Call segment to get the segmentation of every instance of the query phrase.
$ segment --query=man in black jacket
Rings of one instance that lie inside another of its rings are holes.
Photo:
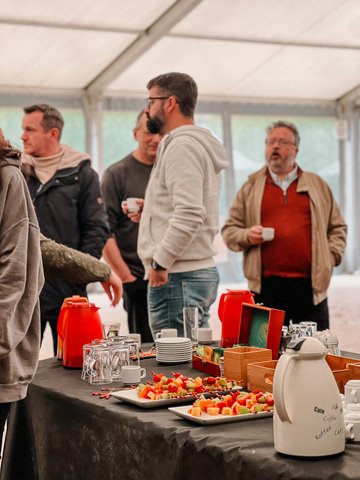
[[[100,258],[104,244],[109,236],[107,219],[100,191],[98,175],[91,167],[88,154],[76,151],[70,147],[59,143],[64,123],[61,113],[53,107],[46,104],[39,104],[23,108],[25,113],[22,122],[23,162],[29,169],[28,185],[36,211],[41,231],[47,237],[73,248]],[[56,329],[58,314],[64,299],[75,294],[86,296],[86,285],[69,283],[47,274],[46,281],[40,298],[41,306],[41,329],[42,336],[48,321],[52,331],[55,354],[57,347],[57,333]]]

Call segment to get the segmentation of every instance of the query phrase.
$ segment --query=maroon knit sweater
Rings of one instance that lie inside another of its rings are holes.
[[[274,276],[311,278],[311,220],[310,201],[307,192],[297,193],[297,180],[292,183],[285,195],[280,187],[276,186],[269,174],[268,175],[263,196],[261,210],[261,224],[265,227],[275,227],[275,237],[273,241],[265,242],[261,246],[262,270],[262,276],[267,277]]]

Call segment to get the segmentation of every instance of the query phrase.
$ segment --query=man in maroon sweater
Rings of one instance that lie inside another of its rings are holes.
[[[249,284],[249,288],[255,293],[255,301],[263,303],[267,306],[286,310],[285,325],[291,318],[294,323],[302,321],[317,321],[319,331],[329,327],[329,316],[327,298],[327,291],[331,278],[333,267],[340,263],[345,249],[347,228],[336,202],[328,185],[316,174],[304,171],[295,163],[301,137],[295,125],[284,121],[278,121],[268,127],[265,143],[266,166],[250,176],[238,193],[231,207],[229,217],[221,232],[227,245],[231,250],[244,252],[244,272]],[[274,239],[267,241],[263,235],[263,227],[272,227],[275,231]]]

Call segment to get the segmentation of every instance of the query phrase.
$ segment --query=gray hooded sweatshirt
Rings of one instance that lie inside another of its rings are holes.
[[[40,325],[39,296],[43,283],[43,275],[39,237],[40,233],[36,216],[25,180],[19,168],[21,162],[16,157],[8,158],[0,155],[0,313],[0,403],[18,401],[26,396],[28,384],[32,379],[36,371],[40,346]]]
[[[218,209],[220,189],[221,171],[227,167],[226,151],[221,143],[206,129],[192,125],[186,125],[173,130],[163,138],[159,146],[157,157],[146,192],[145,201],[140,223],[138,242],[138,252],[147,271],[152,259],[173,273],[193,271],[214,266],[213,256],[217,253],[214,248],[213,241],[218,229],[219,213]]]

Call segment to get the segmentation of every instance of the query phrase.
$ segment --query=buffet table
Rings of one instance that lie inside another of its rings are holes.
[[[64,369],[56,358],[41,361],[35,378],[29,389],[27,398],[17,404],[10,416],[0,480],[69,480],[168,479],[174,480],[193,479],[250,480],[299,479],[303,480],[324,479],[360,479],[360,443],[347,444],[345,453],[339,456],[316,459],[303,459],[283,456],[274,451],[272,418],[267,418],[216,425],[199,425],[177,417],[166,408],[146,409],[122,402],[112,397],[108,400],[93,396],[92,392],[99,389],[80,380],[80,370]],[[192,376],[201,373],[192,369],[190,363],[174,366],[160,365],[153,359],[146,359],[142,363],[151,379],[151,371],[166,373],[177,371]]]

